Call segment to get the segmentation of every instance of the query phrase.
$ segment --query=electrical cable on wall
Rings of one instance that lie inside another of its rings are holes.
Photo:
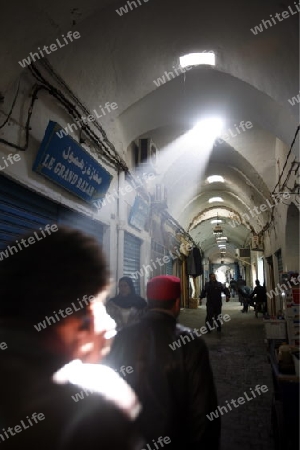
[[[10,110],[6,118],[2,124],[0,125],[0,129],[4,127],[8,122],[11,116],[19,93],[20,85],[20,79],[18,82],[18,85],[16,93]]]
[[[16,144],[10,142],[4,139],[0,138],[0,143],[2,143],[6,145],[21,151],[23,151],[27,150],[29,142],[30,121],[33,111],[33,107],[35,102],[37,98],[37,93],[39,89],[35,88],[32,97],[30,105],[28,109],[26,122],[25,127],[25,143],[23,147],[20,146]]]
[[[108,139],[106,134],[100,124],[96,121],[94,125],[102,135],[100,140],[88,124],[83,124],[82,129],[90,139],[94,140],[96,139],[98,144],[115,162],[117,167],[127,172],[128,168],[125,162],[120,156],[113,145]],[[70,115],[74,117],[75,113],[76,118],[80,120],[82,115],[66,97],[61,91],[53,86],[42,76],[40,72],[33,63],[29,68],[33,76],[52,90],[60,98],[58,98],[67,110]],[[54,72],[49,63],[46,66],[51,75],[66,89],[70,96],[76,104],[86,115],[90,115],[90,112],[75,95],[62,79]]]
[[[298,125],[295,135],[293,140],[286,158],[286,160],[281,173],[279,179],[272,192],[272,194],[274,194],[277,187],[278,186],[279,186],[281,178],[282,178],[283,174],[288,162],[288,159],[291,153],[296,140],[300,129],[300,125]]]
[[[50,95],[57,99],[74,119],[80,119],[82,115],[64,95],[64,94],[49,83],[32,64],[30,68],[31,73],[40,84],[34,85],[30,105],[28,109],[27,117],[25,126],[26,136],[24,146],[20,146],[4,139],[0,138],[0,142],[10,147],[23,151],[27,150],[29,143],[30,122],[35,102],[38,98],[38,92],[45,91]],[[83,124],[82,128],[80,128],[80,139],[83,133],[84,133],[91,142],[97,147],[98,155],[105,163],[109,167],[118,172],[123,171],[133,180],[135,180],[135,178],[124,161],[110,142],[101,126],[96,121],[98,129],[104,137],[103,141],[97,136],[87,124]],[[68,87],[66,87],[72,98],[74,98],[77,105],[84,110],[85,114],[89,115],[90,113],[82,104],[70,90]],[[8,117],[3,125],[8,121],[13,111],[19,91],[19,85]],[[65,82],[61,81],[61,85]],[[146,191],[142,189],[147,194]]]
[[[60,84],[61,84],[77,105],[78,106],[83,110],[86,115],[90,115],[90,112],[85,106],[72,91],[62,78],[55,72],[49,61],[45,58],[39,63],[44,66],[54,79]],[[112,144],[109,140],[105,131],[99,123],[98,121],[94,121],[94,126],[99,130],[102,135],[102,138],[113,151],[121,161],[121,158]]]
[[[39,72],[34,65],[30,65],[30,69],[34,77],[46,87],[50,94],[57,98],[71,116],[75,119],[81,119],[81,114],[71,102],[65,97],[63,93],[51,85]],[[118,168],[122,170],[128,170],[127,166],[119,156],[115,149],[115,154],[112,154],[106,146],[104,142],[98,138],[98,137],[87,124],[82,124],[82,130],[88,137],[92,142],[96,143],[97,146],[101,148],[101,149],[109,160]],[[102,152],[100,156],[103,156]]]
[[[14,148],[18,150],[23,151],[27,150],[29,142],[30,121],[33,112],[33,108],[34,104],[37,99],[37,95],[39,91],[44,90],[57,99],[66,108],[70,115],[77,118],[81,117],[80,113],[73,107],[75,106],[65,98],[62,93],[57,90],[53,87],[39,74],[35,74],[37,79],[43,84],[41,85],[35,85],[33,89],[32,99],[30,105],[28,109],[27,117],[25,126],[25,130],[26,134],[24,146],[20,146],[14,143],[8,141],[4,139],[0,138],[0,142],[10,147]],[[85,131],[89,139],[96,144],[97,147],[100,147],[101,151],[101,156],[108,166],[114,169],[118,168],[124,170],[124,164],[120,163],[120,159],[113,156],[107,149],[100,140],[95,133],[88,129]],[[129,170],[126,165],[125,170]],[[14,108],[12,106],[11,110]],[[15,100],[13,105],[14,107]],[[17,94],[15,98],[17,98]]]

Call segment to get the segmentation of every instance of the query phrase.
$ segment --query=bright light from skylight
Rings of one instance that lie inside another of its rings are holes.
[[[199,139],[200,138],[209,139],[213,141],[219,136],[220,136],[222,131],[224,127],[224,121],[220,118],[216,117],[213,117],[204,119],[198,121],[193,128],[193,133],[195,133]]]
[[[208,183],[220,182],[224,182],[224,178],[222,176],[218,175],[212,175],[207,178]]]
[[[193,53],[187,54],[179,58],[180,62],[180,66],[183,68],[191,66],[204,65],[208,65],[215,66],[215,53],[213,52],[200,52],[198,53]]]
[[[223,202],[223,199],[220,197],[214,197],[210,198],[208,202],[210,203],[217,202]]]

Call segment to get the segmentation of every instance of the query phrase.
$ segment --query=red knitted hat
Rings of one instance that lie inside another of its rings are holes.
[[[156,300],[163,301],[175,299],[180,298],[181,292],[181,283],[178,277],[166,275],[161,275],[163,276],[158,276],[153,278],[148,282],[147,287],[147,298],[151,300]]]

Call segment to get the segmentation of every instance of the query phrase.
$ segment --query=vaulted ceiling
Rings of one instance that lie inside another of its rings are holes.
[[[276,183],[276,164],[278,148],[287,149],[292,140],[299,121],[299,109],[287,101],[299,92],[299,66],[298,13],[255,34],[250,30],[272,16],[287,10],[292,2],[268,0],[239,1],[235,0],[208,2],[196,0],[139,0],[138,7],[121,16],[115,10],[125,5],[126,1],[102,0],[37,1],[29,0],[25,2],[13,1],[1,7],[0,28],[0,92],[5,94],[22,71],[18,62],[40,46],[51,43],[70,30],[78,30],[82,36],[77,41],[48,56],[48,60],[71,88],[90,110],[107,101],[118,103],[117,115],[103,123],[112,141],[124,158],[130,142],[142,136],[151,137],[160,150],[158,179],[168,187],[169,211],[191,234],[210,257],[217,258],[218,249],[212,234],[211,218],[217,214],[225,220],[225,231],[232,249],[243,246],[251,230],[259,231],[269,219],[270,211],[252,218],[247,226],[236,228],[230,226],[228,217],[238,216],[265,202]],[[253,127],[236,136],[229,135],[213,147],[204,145],[201,136],[190,135],[190,131],[197,120],[213,116],[222,117],[226,130],[233,130],[242,121],[251,123]],[[154,81],[179,67],[178,56],[195,51],[214,51],[216,55],[216,67],[195,67],[158,87]],[[224,176],[224,183],[207,184],[206,177],[215,174]],[[207,202],[211,196],[221,196],[224,202],[214,204]]]

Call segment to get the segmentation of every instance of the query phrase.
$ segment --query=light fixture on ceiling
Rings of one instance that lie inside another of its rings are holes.
[[[220,197],[213,197],[208,200],[209,203],[218,202],[223,202],[223,199]]]
[[[182,56],[179,59],[181,68],[202,65],[208,65],[215,66],[215,53],[213,52],[200,52],[196,53],[192,53],[186,54]]]
[[[208,183],[220,182],[224,183],[224,178],[222,176],[218,175],[212,175],[207,178]]]
[[[211,224],[217,224],[222,223],[224,222],[220,219],[213,219],[212,221],[211,219]]]
[[[223,231],[222,227],[220,225],[216,225],[213,230],[213,234],[217,236],[218,236],[222,235]]]
[[[223,227],[222,229],[221,225],[217,224],[213,229],[213,234],[218,237],[220,237],[223,233]],[[217,219],[216,219],[218,222],[218,212],[217,215]]]

